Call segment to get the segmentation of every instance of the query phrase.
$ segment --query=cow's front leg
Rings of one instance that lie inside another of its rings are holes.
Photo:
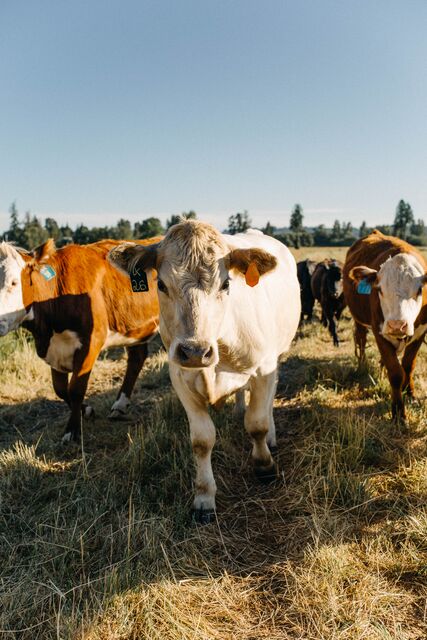
[[[252,451],[252,457],[254,464],[255,473],[261,480],[270,481],[276,477],[276,468],[268,445],[275,449],[276,441],[275,427],[273,417],[273,404],[276,387],[276,369],[268,375],[254,377],[250,383],[250,401],[245,416],[245,427],[251,438],[253,446]]]
[[[216,436],[214,424],[208,413],[207,406],[201,399],[190,390],[172,364],[170,370],[170,375],[173,386],[186,412],[189,422],[191,443],[196,467],[195,492],[193,507],[195,521],[201,524],[207,524],[213,520],[216,507],[215,503],[216,487],[211,464],[211,455]]]
[[[365,353],[366,344],[367,338],[367,328],[361,324],[355,321],[354,326],[354,332],[355,354],[356,358],[357,356],[359,367],[366,360]]]
[[[327,313],[327,317],[328,327],[330,333],[332,337],[334,346],[338,347],[339,345],[339,341],[336,329],[336,324],[334,316],[334,311],[330,308]]]
[[[381,359],[386,368],[391,387],[392,397],[392,416],[394,420],[404,422],[406,417],[405,412],[404,402],[402,394],[402,388],[404,380],[404,371],[398,359],[395,347],[379,334],[374,334],[381,354]]]
[[[414,389],[413,373],[415,368],[416,358],[419,350],[424,340],[424,335],[420,338],[412,342],[406,348],[402,360],[402,367],[405,373],[405,377],[403,385],[403,389],[409,397],[413,398],[415,394]]]
[[[83,402],[91,372],[89,370],[87,373],[81,374],[75,372],[72,375],[68,389],[69,404],[71,412],[62,441],[67,442],[71,440],[78,441],[81,433],[82,411]]]
[[[58,397],[66,402],[69,407],[70,403],[68,389],[68,373],[63,372],[59,372],[51,367],[51,373],[53,386],[55,392]],[[89,418],[94,419],[95,415],[94,409],[89,405],[83,402],[81,410],[83,418]]]

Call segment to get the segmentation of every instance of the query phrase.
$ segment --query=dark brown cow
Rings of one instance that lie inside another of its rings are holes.
[[[317,264],[311,279],[311,285],[313,296],[320,303],[322,311],[321,319],[324,326],[328,328],[333,340],[334,346],[339,346],[339,341],[337,333],[335,320],[339,320],[343,310],[346,306],[343,292],[342,269],[343,264],[336,260],[326,260]]]
[[[315,268],[316,264],[315,262],[307,259],[297,263],[297,275],[300,286],[301,308],[301,312],[300,323],[304,322],[305,317],[309,323],[312,321],[313,311],[315,300],[311,286],[311,278]]]
[[[127,409],[133,387],[147,355],[147,340],[157,332],[159,311],[156,284],[152,274],[134,274],[132,280],[121,274],[108,263],[106,256],[110,250],[119,245],[119,241],[107,240],[84,246],[72,245],[56,250],[53,240],[49,240],[31,253],[20,250],[7,243],[0,244],[0,336],[22,324],[34,335],[37,354],[50,365],[54,390],[70,406],[71,412],[65,431],[64,440],[79,439],[82,413],[89,416],[92,410],[83,403],[91,370],[101,350],[109,346],[126,345],[128,349],[128,362],[124,381],[112,409],[111,417],[117,417]],[[138,242],[145,245],[158,242],[159,238]]]
[[[413,373],[417,353],[423,341],[427,326],[427,295],[424,285],[426,281],[426,263],[421,254],[408,243],[394,237],[386,236],[376,230],[368,236],[355,242],[349,250],[344,267],[344,290],[347,302],[355,322],[355,352],[360,361],[364,359],[367,333],[368,328],[372,328],[381,356],[381,361],[386,368],[392,391],[392,414],[394,418],[405,420],[405,410],[402,392],[406,392],[410,396],[414,395]],[[399,355],[403,357],[399,363]]]

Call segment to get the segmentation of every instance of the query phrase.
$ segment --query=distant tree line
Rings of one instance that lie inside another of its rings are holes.
[[[180,215],[171,215],[164,227],[158,217],[149,217],[132,224],[129,220],[121,219],[113,226],[89,227],[83,224],[78,225],[73,231],[68,224],[60,227],[54,218],[45,218],[44,225],[38,217],[27,211],[21,220],[16,205],[14,202],[10,208],[10,218],[9,229],[3,234],[3,238],[27,249],[31,249],[43,242],[51,236],[59,247],[70,243],[87,244],[106,238],[129,240],[146,238],[161,235],[170,227],[183,219],[197,219],[196,211],[191,210]],[[261,231],[275,237],[288,246],[296,248],[308,246],[350,246],[356,238],[368,235],[372,230],[364,220],[358,230],[350,222],[341,222],[336,219],[331,229],[322,224],[310,229],[304,226],[303,207],[296,203],[291,213],[288,226],[284,231],[278,230],[268,222]],[[375,226],[382,232],[402,238],[417,246],[427,245],[427,230],[423,220],[415,218],[410,204],[401,199],[397,206],[393,224]],[[247,209],[229,216],[226,232],[233,235],[245,231],[253,225]]]
[[[67,224],[60,227],[54,218],[46,218],[44,223],[36,216],[27,211],[20,221],[16,203],[13,203],[10,208],[10,221],[9,228],[3,235],[3,239],[12,242],[26,249],[32,249],[41,244],[49,238],[53,238],[58,248],[70,243],[87,244],[107,238],[128,240],[137,239],[142,239],[164,234],[165,228],[158,217],[149,217],[133,224],[129,220],[121,219],[113,226],[89,227],[83,224],[78,225],[74,230]],[[183,212],[181,216],[173,215],[166,222],[166,229],[180,221],[181,218],[197,218],[195,211]]]

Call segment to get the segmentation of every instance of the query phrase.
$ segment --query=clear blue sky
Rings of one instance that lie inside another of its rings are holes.
[[[30,209],[36,216],[55,216],[60,223],[98,225],[113,223],[120,217],[138,220],[154,214],[163,220],[171,214],[194,208],[199,216],[224,228],[228,215],[247,208],[255,224],[286,225],[294,202],[303,204],[306,224],[332,223],[334,219],[383,223],[392,220],[398,199],[409,200],[417,217],[427,218],[427,0],[45,0],[1,0],[0,7],[0,231],[8,226],[8,207],[15,198],[20,212]]]

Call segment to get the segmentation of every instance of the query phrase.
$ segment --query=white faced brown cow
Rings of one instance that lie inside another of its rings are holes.
[[[157,246],[141,247],[128,244],[117,247],[110,252],[109,259],[116,267],[138,278],[142,270],[157,269],[160,310],[160,332],[169,356],[171,380],[188,416],[192,446],[196,464],[196,474],[194,508],[196,520],[207,523],[214,513],[216,486],[211,466],[211,454],[215,439],[215,428],[208,411],[208,405],[215,405],[231,394],[246,388],[250,390],[250,401],[245,414],[245,426],[253,442],[252,457],[257,475],[266,478],[274,477],[275,467],[270,450],[276,443],[273,409],[278,358],[287,351],[296,332],[300,315],[300,298],[295,261],[287,248],[281,243],[256,231],[231,236],[223,235],[207,223],[189,220],[171,227],[164,238]]]
[[[417,250],[406,242],[394,237],[386,236],[376,230],[368,236],[355,242],[348,252],[343,271],[345,297],[355,322],[355,338],[356,354],[360,361],[364,359],[367,333],[368,328],[372,328],[381,356],[382,364],[386,367],[392,391],[392,416],[399,420],[405,420],[405,410],[402,392],[410,396],[414,395],[413,373],[417,354],[427,329],[427,295],[424,285],[427,279],[425,260]]]
[[[30,253],[4,242],[0,244],[0,337],[23,324],[33,335],[37,352],[51,368],[53,386],[57,395],[69,405],[71,412],[65,431],[64,440],[79,439],[82,415],[87,416],[93,412],[83,401],[92,367],[101,350],[109,346],[126,345],[128,349],[128,363],[124,381],[110,415],[117,418],[124,413],[130,404],[130,395],[147,354],[147,340],[158,331],[158,301],[154,283],[150,281],[147,292],[134,294],[128,279],[111,267],[106,258],[108,251],[118,245],[119,241],[107,240],[84,246],[72,245],[56,250],[53,240],[48,241]],[[148,244],[159,239],[139,241]]]

